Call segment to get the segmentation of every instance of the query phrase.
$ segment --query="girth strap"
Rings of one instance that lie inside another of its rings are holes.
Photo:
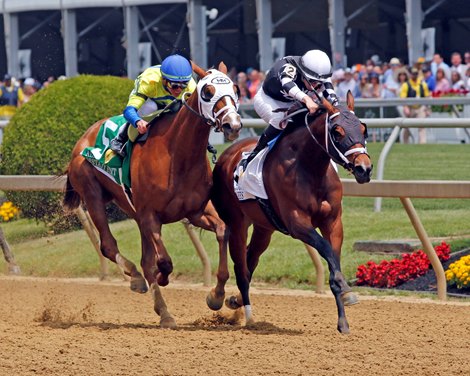
[[[289,235],[289,233],[286,227],[283,222],[275,212],[269,200],[257,197],[256,198],[256,199],[260,207],[268,219],[269,221],[276,229],[284,234]]]

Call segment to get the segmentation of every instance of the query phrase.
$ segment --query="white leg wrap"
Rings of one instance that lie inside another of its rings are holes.
[[[247,321],[251,319],[252,317],[252,309],[251,305],[246,305],[244,306],[245,312],[245,318]]]

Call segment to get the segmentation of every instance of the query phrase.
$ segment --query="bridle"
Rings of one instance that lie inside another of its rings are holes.
[[[199,112],[195,111],[187,102],[186,96],[192,95],[188,92],[184,93],[182,97],[182,102],[184,106],[194,114],[203,120],[207,124],[212,127],[214,127],[216,132],[221,132],[226,117],[234,113],[238,115],[238,108],[239,104],[237,96],[233,90],[233,83],[228,76],[217,70],[213,69],[211,73],[201,79],[197,84],[198,104]],[[215,94],[209,98],[203,94],[204,90],[207,85],[212,85],[215,89]],[[222,108],[215,112],[215,107],[220,100],[224,100],[225,104]],[[224,113],[221,119],[218,117]]]
[[[341,112],[336,112],[330,115],[327,112],[325,119],[325,137],[324,146],[315,136],[309,126],[308,118],[310,114],[306,108],[302,108],[288,115],[283,121],[300,113],[307,112],[304,120],[304,124],[311,137],[318,146],[334,161],[339,164],[348,171],[353,172],[354,167],[354,163],[357,157],[362,154],[368,155],[366,146],[361,147],[349,148],[344,153],[338,148],[337,143],[331,135],[331,131],[334,127],[332,120],[341,114]],[[352,154],[355,154],[352,162],[349,161],[347,157]],[[350,112],[354,114],[351,110]]]

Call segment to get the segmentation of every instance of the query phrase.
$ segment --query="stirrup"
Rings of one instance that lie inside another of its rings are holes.
[[[254,155],[252,151],[251,154],[246,158],[241,160],[239,164],[240,167],[242,167],[242,172],[245,172],[248,165],[256,156],[258,153],[255,154]]]
[[[126,146],[127,142],[123,144],[118,141],[114,139],[110,141],[110,149],[118,155],[123,158],[126,156]]]

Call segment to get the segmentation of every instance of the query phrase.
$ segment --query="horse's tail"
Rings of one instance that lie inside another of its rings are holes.
[[[70,178],[67,176],[66,186],[65,189],[63,201],[63,207],[67,210],[71,211],[78,208],[79,204],[80,206],[81,199],[79,195],[75,190],[72,185],[70,181]],[[66,170],[63,174],[63,175],[67,174],[68,170]]]

